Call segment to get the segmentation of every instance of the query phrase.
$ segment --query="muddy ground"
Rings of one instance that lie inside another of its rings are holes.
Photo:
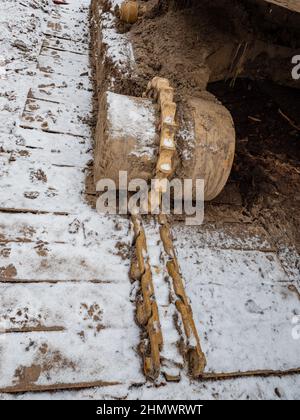
[[[216,6],[212,1],[158,0],[140,1],[143,13],[134,25],[128,25],[116,20],[117,32],[126,35],[132,45],[135,61],[134,69],[118,73],[114,63],[104,57],[101,73],[97,72],[99,96],[108,88],[107,80],[114,76],[113,91],[118,93],[141,96],[149,80],[156,75],[169,78],[175,89],[179,115],[182,104],[188,96],[201,96],[206,89],[215,95],[231,112],[236,126],[237,146],[233,169],[228,183],[220,197],[207,205],[207,212],[226,201],[226,215],[218,211],[217,221],[225,223],[236,213],[237,203],[241,208],[241,218],[248,218],[254,223],[262,224],[274,239],[276,245],[286,256],[292,250],[298,254],[300,249],[299,224],[300,193],[299,188],[299,153],[300,90],[282,85],[298,86],[291,78],[290,54],[294,54],[300,44],[300,16],[287,10],[259,0],[236,1],[220,0]],[[249,49],[244,50],[246,43],[253,46],[262,43],[264,50],[253,60],[243,58],[243,50],[250,57]],[[295,272],[299,270],[298,259],[293,257]],[[275,49],[276,54],[270,58],[269,53]],[[281,58],[286,52],[289,59]],[[277,80],[276,84],[269,79]]]
[[[145,82],[158,75],[169,79],[176,90],[177,95],[181,98],[187,95],[196,96],[206,89],[208,82],[214,82],[233,77],[250,75],[255,78],[267,78],[295,86],[290,74],[291,70],[290,57],[300,50],[300,16],[282,8],[272,5],[260,0],[222,0],[217,2],[186,0],[151,0],[140,2],[141,16],[134,26],[118,22],[118,31],[126,34],[133,46],[136,67],[129,86],[122,86],[124,93],[140,96],[144,90]]]
[[[222,82],[209,85],[209,90],[216,95],[231,112],[235,123],[237,138],[235,160],[230,180],[237,182],[245,209],[250,212],[251,216],[264,226],[271,235],[277,245],[282,241],[295,245],[298,253],[300,252],[300,193],[299,189],[300,177],[300,151],[299,147],[300,131],[293,126],[293,122],[300,122],[300,91],[294,90],[267,82],[257,82],[246,79],[236,80],[235,86],[231,87]]]

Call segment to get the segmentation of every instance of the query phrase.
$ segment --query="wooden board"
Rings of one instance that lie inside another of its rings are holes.
[[[71,9],[63,11],[63,9],[59,10],[56,9],[52,14],[49,20],[48,20],[46,28],[44,30],[44,34],[48,35],[62,39],[71,40],[77,42],[88,42],[88,22],[86,22],[86,12],[81,13],[77,11],[77,12],[73,14]]]
[[[64,134],[57,134],[36,130],[31,130],[18,128],[15,135],[0,135],[0,145],[3,151],[0,154],[2,157],[7,156],[10,160],[14,159],[18,160],[20,164],[24,161],[35,163],[40,162],[46,163],[57,166],[62,166],[77,167],[85,169],[92,158],[92,152],[90,143],[90,139],[76,137]]]
[[[60,133],[84,137],[90,135],[90,130],[85,121],[87,115],[79,111],[77,105],[71,104],[67,105],[50,101],[32,99],[28,98],[21,120],[21,127],[26,128],[34,128],[49,132]]]
[[[59,389],[68,383],[70,388],[76,384],[102,382],[110,384],[122,381],[126,378],[133,381],[142,381],[142,375],[139,369],[139,360],[132,347],[133,343],[138,343],[138,332],[133,329],[103,329],[95,336],[93,332],[86,334],[84,342],[78,333],[70,331],[46,333],[38,332],[30,334],[22,334],[16,333],[6,334],[1,344],[0,392],[24,391],[38,388],[45,389]]]
[[[41,54],[38,59],[38,67],[40,71],[51,74],[55,72],[57,74],[69,76],[78,76],[82,75],[81,77],[89,75],[90,73],[88,56],[66,51],[59,51],[54,49],[48,48],[43,48]]]
[[[129,283],[128,276],[128,262],[126,258],[126,250],[128,246],[124,241],[127,237],[127,225],[118,224],[118,230],[115,229],[115,222],[109,218],[105,220],[96,214],[87,212],[81,216],[67,216],[41,215],[21,214],[11,215],[0,214],[0,282],[53,282],[70,281],[74,282],[87,281],[123,283],[126,287]]]
[[[1,195],[0,200],[0,208],[31,209],[36,211],[57,212],[74,212],[78,208],[81,198],[81,192],[84,188],[84,174],[80,168],[72,167],[57,167],[45,162],[36,162],[32,163],[30,160],[20,159],[11,162],[9,161],[10,155],[4,156],[0,156],[0,188],[5,189],[5,195]],[[68,200],[64,199],[68,196]]]
[[[268,1],[270,3],[287,8],[292,11],[299,12],[300,12],[300,4],[299,0],[265,0]]]
[[[290,281],[280,265],[276,253],[264,251],[223,250],[219,249],[199,248],[196,233],[192,248],[187,247],[187,238],[178,236],[176,241],[181,268],[186,282],[187,293],[191,299],[194,316],[208,362],[207,371],[240,371],[262,369],[287,369],[299,366],[298,343],[292,336],[293,326],[292,321],[294,314],[299,312],[299,300],[295,293],[289,290]]]
[[[270,239],[265,230],[261,227],[249,224],[235,223],[229,223],[222,226],[221,228],[212,224],[206,224],[202,226],[191,227],[187,226],[183,224],[175,224],[172,230],[175,240],[179,242],[188,241],[195,247],[199,248],[242,250],[246,251],[248,250],[268,252],[276,252],[274,245],[270,243]]]
[[[92,87],[88,77],[77,74],[73,76],[68,75],[68,76],[54,74],[46,74],[42,72],[39,72],[36,84],[32,86],[29,94],[32,98],[45,100],[67,104],[67,105],[71,104],[76,105],[78,114],[84,113],[85,115],[91,108],[91,95]]]
[[[134,308],[128,298],[130,287],[130,283],[125,287],[121,288],[116,284],[90,284],[61,283],[59,284],[0,284],[0,315],[1,325],[0,340],[4,338],[3,333],[8,332],[40,331],[38,330],[51,331],[58,327],[64,330],[71,330],[78,333],[90,332],[95,335],[105,328],[129,328],[133,323],[133,316]],[[122,317],[115,316],[120,309]]]
[[[78,54],[86,55],[87,56],[89,51],[88,50],[86,43],[82,42],[75,41],[67,39],[53,38],[49,36],[43,41],[43,47],[56,49],[57,50],[67,51],[72,52]]]

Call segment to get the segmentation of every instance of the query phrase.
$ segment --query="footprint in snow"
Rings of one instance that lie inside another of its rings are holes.
[[[250,313],[259,314],[263,315],[264,313],[263,309],[256,304],[253,300],[248,300],[245,304],[246,310]]]

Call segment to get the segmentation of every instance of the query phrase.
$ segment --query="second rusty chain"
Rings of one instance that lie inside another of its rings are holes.
[[[146,377],[153,380],[159,376],[160,370],[160,351],[162,350],[163,342],[158,309],[156,301],[145,233],[140,215],[131,214],[134,233],[134,253],[131,263],[130,278],[140,281],[140,292],[138,296],[136,317],[138,324],[142,327],[147,339],[142,342],[140,349],[143,356],[144,372]],[[203,373],[206,363],[205,355],[202,350],[198,333],[194,322],[192,310],[189,300],[185,292],[184,284],[172,239],[170,226],[166,216],[160,213],[158,219],[160,226],[160,235],[167,258],[166,267],[172,282],[176,308],[181,317],[183,328],[181,332],[183,342],[180,348],[188,364],[190,374],[195,378],[200,377]],[[145,95],[155,100],[160,108],[160,122],[159,126],[160,136],[159,154],[156,167],[156,179],[160,181],[167,180],[173,173],[173,162],[176,149],[175,142],[176,126],[175,122],[176,106],[173,100],[174,92],[167,79],[156,77],[148,84]],[[164,190],[163,184],[159,182],[154,187],[155,191],[149,191],[148,209],[150,204],[151,210],[158,205],[161,210],[161,197]],[[155,195],[155,206],[153,206],[153,199]]]
[[[175,297],[175,305],[181,317],[184,329],[183,333],[184,339],[183,352],[185,358],[188,362],[190,374],[194,377],[200,377],[204,370],[206,365],[206,359],[201,347],[199,336],[196,328],[190,303],[185,291],[184,282],[181,272],[172,238],[170,225],[166,216],[161,212],[158,218],[160,226],[160,234],[164,249],[168,259],[166,264],[168,273],[172,280]],[[170,85],[168,79],[156,77],[149,82],[145,95],[155,100],[159,106],[160,112],[160,138],[159,155],[156,170],[156,178],[159,180],[166,179],[173,174],[174,170],[173,166],[175,151],[176,153],[175,138],[176,130],[177,126],[175,122],[176,110],[176,105],[174,101],[174,90]],[[159,191],[160,202],[159,205],[161,206],[161,191]],[[158,188],[162,188],[160,183]]]

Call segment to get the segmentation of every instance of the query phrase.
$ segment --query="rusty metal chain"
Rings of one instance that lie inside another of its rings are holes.
[[[134,250],[131,261],[130,276],[132,280],[140,282],[140,288],[137,298],[136,320],[143,330],[144,336],[140,346],[140,351],[143,356],[144,373],[147,378],[154,380],[159,376],[161,363],[160,354],[163,344],[163,339],[159,317],[158,307],[156,301],[145,233],[140,215],[132,214],[131,218],[134,232]],[[160,227],[160,235],[167,258],[166,267],[172,282],[176,308],[181,317],[183,327],[180,332],[183,342],[181,349],[184,357],[188,362],[190,374],[196,378],[200,377],[203,373],[206,363],[205,355],[202,351],[199,336],[193,318],[192,308],[185,292],[184,284],[172,239],[170,225],[166,216],[160,213],[158,219]],[[160,111],[160,121],[159,125],[160,137],[159,153],[156,168],[156,179],[160,181],[168,178],[174,173],[174,156],[176,152],[175,137],[177,127],[175,122],[176,110],[176,105],[173,100],[174,92],[167,79],[155,77],[148,85],[144,96],[150,97],[158,104]],[[155,192],[159,194],[158,204],[161,210],[162,184],[158,184],[160,188]],[[150,190],[148,203],[153,211],[152,202],[153,198],[152,191]]]
[[[140,352],[143,358],[143,367],[145,376],[153,381],[159,376],[160,370],[160,354],[163,344],[163,340],[160,323],[158,309],[155,297],[152,275],[149,259],[145,232],[143,226],[141,216],[132,214],[131,217],[134,233],[134,252],[131,259],[130,278],[134,281],[140,282],[140,289],[136,301],[137,308],[136,311],[136,320],[138,324],[142,329],[144,334],[140,347]]]
[[[163,245],[168,258],[166,265],[168,273],[172,280],[176,299],[175,305],[181,316],[184,331],[182,332],[184,344],[183,349],[184,357],[188,362],[190,374],[194,377],[198,377],[202,375],[206,365],[206,359],[201,347],[200,341],[193,317],[192,309],[184,287],[184,281],[182,277],[173,242],[170,225],[166,216],[161,213],[158,218],[160,226],[160,234]],[[173,100],[174,92],[167,79],[156,77],[148,84],[145,95],[155,100],[160,108],[160,140],[159,155],[156,170],[156,178],[161,179],[166,179],[172,175],[174,171],[173,161],[176,150],[175,142],[176,126],[175,120],[176,112],[176,105]]]

